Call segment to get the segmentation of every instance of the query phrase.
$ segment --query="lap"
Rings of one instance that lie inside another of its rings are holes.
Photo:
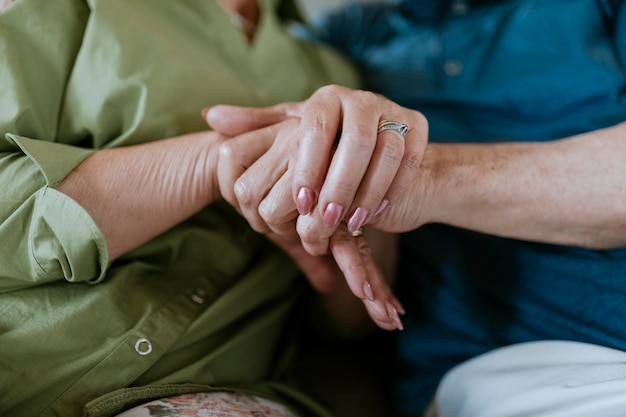
[[[565,341],[543,341],[522,343],[498,349],[479,356],[456,367],[447,373],[439,386],[435,401],[436,416],[441,417],[505,417],[509,416],[524,417],[586,417],[596,415],[604,417],[619,417],[624,415],[626,404],[626,352],[618,350],[585,343]]]
[[[158,416],[181,417],[295,417],[295,415],[284,406],[275,402],[250,394],[230,392],[209,392],[177,396],[159,399],[137,406],[122,413],[115,417],[153,417]]]

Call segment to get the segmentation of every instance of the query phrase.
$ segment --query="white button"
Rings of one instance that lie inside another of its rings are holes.
[[[144,338],[139,338],[135,344],[135,349],[137,353],[143,356],[150,354],[152,351],[152,345],[150,341],[148,339]]]
[[[191,297],[192,301],[200,305],[204,303],[207,293],[204,289],[200,288],[195,291],[195,292]]]
[[[449,76],[456,76],[460,75],[463,70],[463,65],[460,61],[454,60],[449,60],[444,63],[444,67],[443,68],[445,73]]]
[[[453,14],[457,16],[461,16],[466,14],[468,12],[469,6],[466,0],[454,0],[452,3],[451,9]]]
[[[192,301],[196,303],[197,304],[203,304],[204,302],[204,298],[201,296],[197,294],[193,294],[191,297]]]

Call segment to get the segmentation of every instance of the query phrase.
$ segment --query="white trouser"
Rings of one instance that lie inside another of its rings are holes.
[[[451,370],[443,379],[438,389],[434,404],[434,414],[438,417],[626,417],[626,352],[584,343],[564,341],[542,341],[519,344],[495,350],[468,361]]]

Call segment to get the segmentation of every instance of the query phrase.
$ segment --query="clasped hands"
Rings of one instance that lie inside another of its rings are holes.
[[[218,181],[221,195],[245,217],[255,231],[265,234],[292,257],[315,288],[322,293],[332,291],[342,273],[352,293],[362,300],[369,315],[379,327],[389,330],[403,328],[399,316],[404,309],[393,293],[364,236],[352,236],[364,225],[386,232],[398,232],[410,230],[425,222],[423,198],[425,180],[418,174],[427,142],[428,128],[426,119],[418,112],[404,108],[376,94],[334,86],[327,86],[320,89],[307,100],[299,103],[286,103],[262,109],[227,106],[215,106],[205,112],[206,121],[215,131],[232,138],[221,144],[218,165]],[[378,131],[379,123],[385,120],[399,121],[409,127],[406,138],[392,130]]]

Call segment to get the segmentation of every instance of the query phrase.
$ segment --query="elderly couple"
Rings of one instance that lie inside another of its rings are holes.
[[[342,326],[358,326],[368,316],[382,329],[399,329],[397,407],[402,416],[620,416],[624,408],[626,329],[623,318],[626,270],[626,8],[620,0],[406,0],[393,3],[348,6],[306,27],[292,22],[299,17],[289,1],[17,0],[0,12],[0,180],[3,191],[0,212],[0,414],[15,416],[330,416],[334,414],[289,382],[293,354],[290,316],[308,288],[303,273]]]

